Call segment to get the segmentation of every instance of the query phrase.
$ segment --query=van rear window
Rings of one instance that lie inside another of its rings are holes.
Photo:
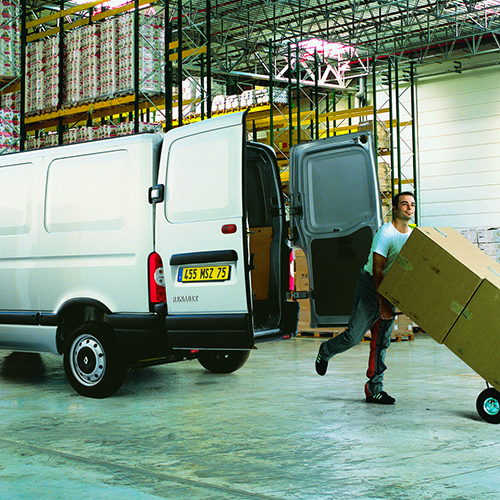
[[[241,191],[242,177],[241,168],[242,156],[241,137],[230,130],[218,129],[179,139],[172,143],[169,150],[166,182],[167,190],[166,202],[165,206],[167,219],[171,222],[186,222],[212,220],[224,217],[236,216],[242,212]]]

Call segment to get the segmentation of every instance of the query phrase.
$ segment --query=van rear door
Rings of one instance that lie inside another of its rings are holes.
[[[250,297],[248,240],[243,191],[246,135],[245,113],[237,113],[177,128],[166,134],[160,161],[158,183],[164,186],[164,201],[156,204],[156,251],[163,260],[167,301],[166,325],[170,347],[184,349],[250,349],[254,341]]]
[[[343,325],[347,323],[351,310],[354,291],[360,270],[366,262],[373,237],[382,222],[377,168],[371,132],[359,132],[293,146],[291,153],[290,176],[291,211],[291,235],[293,244],[303,249],[308,263],[312,327]]]

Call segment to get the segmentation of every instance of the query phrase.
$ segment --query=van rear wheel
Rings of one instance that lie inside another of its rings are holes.
[[[64,354],[64,367],[67,379],[72,387],[81,395],[93,398],[105,398],[114,394],[122,385],[126,376],[127,368],[120,355],[117,343],[112,331],[107,325],[99,323],[87,323],[77,328],[70,336],[66,344]]]
[[[244,351],[211,351],[199,352],[198,360],[202,366],[210,372],[222,374],[225,373],[231,373],[242,367],[248,359],[250,354],[249,349]]]

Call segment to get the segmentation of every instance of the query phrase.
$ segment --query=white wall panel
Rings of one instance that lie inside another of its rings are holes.
[[[419,159],[419,197],[420,225],[453,227],[459,229],[471,227],[500,227],[500,69],[490,68],[421,79],[417,81]]]

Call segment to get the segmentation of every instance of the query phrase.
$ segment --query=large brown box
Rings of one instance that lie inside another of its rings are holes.
[[[444,340],[446,346],[483,378],[500,391],[500,278],[493,278],[482,281],[475,293]]]
[[[483,280],[487,278],[500,276],[500,265],[494,261],[452,228],[415,228],[379,288],[379,292],[383,295],[437,341],[442,343]]]

